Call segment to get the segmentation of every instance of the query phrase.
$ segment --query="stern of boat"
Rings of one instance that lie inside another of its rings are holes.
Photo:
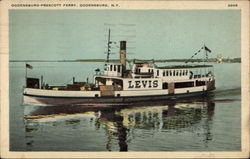
[[[207,82],[207,91],[211,91],[216,89],[215,84],[215,79],[212,80]]]

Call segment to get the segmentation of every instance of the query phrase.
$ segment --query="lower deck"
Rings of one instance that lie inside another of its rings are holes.
[[[64,97],[58,96],[54,97],[48,96],[39,96],[35,95],[25,94],[23,100],[24,104],[33,105],[46,106],[50,106],[71,105],[75,105],[92,106],[96,106],[117,105],[122,105],[133,104],[143,102],[149,102],[160,101],[165,100],[163,101],[174,100],[180,98],[190,97],[195,96],[199,96],[199,97],[208,93],[210,91],[197,91],[199,92],[182,93],[169,95],[167,94],[144,95],[140,95],[134,96],[135,95],[125,96],[121,96],[113,97],[109,96],[101,97]]]
[[[103,104],[122,104],[134,102],[150,101],[155,100],[163,100],[180,97],[185,96],[201,95],[207,92],[215,89],[214,84],[214,80],[212,81],[206,82],[206,84],[201,86],[197,86],[181,88],[175,88],[175,85],[169,85],[167,89],[151,90],[120,90],[106,89],[87,91],[78,91],[56,90],[39,89],[31,88],[25,88],[23,93],[24,95],[24,104],[29,104],[62,105],[74,104],[80,105]]]
[[[66,97],[64,98],[71,97],[103,97],[107,96],[112,97],[116,97],[137,96],[141,96],[164,95],[178,94],[198,92],[213,90],[215,89],[215,80],[208,79],[204,78],[202,79],[196,79],[185,81],[179,82],[181,81],[175,82],[163,82],[159,80],[153,80],[152,83],[157,85],[157,87],[146,87],[142,88],[143,84],[146,84],[152,81],[143,79],[132,81],[136,84],[133,85],[128,85],[126,90],[123,85],[123,89],[119,88],[115,85],[101,85],[95,89],[78,89],[74,86],[75,89],[59,89],[60,87],[43,88],[25,88],[23,94],[27,95],[51,97]],[[131,80],[127,83],[131,84]],[[159,83],[153,83],[157,81]]]

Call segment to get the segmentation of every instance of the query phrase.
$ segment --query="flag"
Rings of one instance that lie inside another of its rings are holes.
[[[33,66],[32,66],[28,64],[26,64],[26,68],[33,69]]]
[[[205,48],[204,49],[210,53],[211,53],[211,50],[205,46]]]

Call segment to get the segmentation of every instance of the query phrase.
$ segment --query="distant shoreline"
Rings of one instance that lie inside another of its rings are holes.
[[[216,62],[221,63],[219,62],[230,63],[241,63],[241,58],[231,58],[224,59],[226,58],[219,59],[215,58],[211,58],[209,59],[174,59],[128,59],[127,62],[129,62],[129,63],[134,61],[141,62],[139,61],[148,62],[155,62],[159,63],[172,62],[185,62],[189,63],[198,62]],[[77,59],[75,60],[9,60],[9,62],[106,62],[106,59]],[[109,62],[117,62],[120,60],[118,59],[110,59]]]

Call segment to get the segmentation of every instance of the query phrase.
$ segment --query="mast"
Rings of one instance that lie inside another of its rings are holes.
[[[110,36],[110,30],[109,28],[108,37],[107,50],[107,57],[106,62],[109,62],[110,50],[110,43],[111,45]]]
[[[27,62],[25,62],[25,86],[27,89]]]
[[[205,42],[203,47],[205,52],[204,56],[204,60],[203,61],[205,66],[206,54],[207,56],[207,51],[205,47],[206,47],[205,44]]]

